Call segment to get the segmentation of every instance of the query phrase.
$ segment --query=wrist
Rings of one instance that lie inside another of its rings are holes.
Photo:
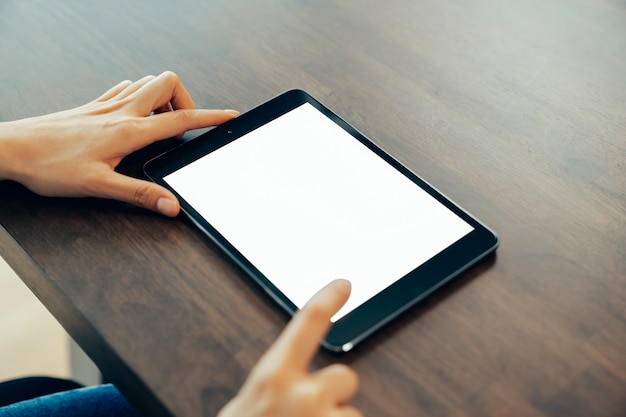
[[[28,157],[23,136],[23,127],[21,121],[0,122],[0,180],[12,180],[19,181],[19,178],[23,175]]]
[[[2,122],[0,125],[0,180],[12,179],[14,170],[13,163],[16,150],[14,122]]]

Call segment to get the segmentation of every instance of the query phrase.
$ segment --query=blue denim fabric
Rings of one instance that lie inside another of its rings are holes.
[[[98,386],[89,387],[66,391],[16,403],[0,408],[0,417],[102,417],[139,417],[139,415],[113,385],[107,384]]]

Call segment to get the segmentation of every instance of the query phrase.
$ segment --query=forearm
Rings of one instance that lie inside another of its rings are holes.
[[[51,127],[47,123],[49,116],[39,116],[0,123],[0,179],[7,179],[16,181],[28,186],[40,175],[45,175],[41,165],[56,159],[59,146],[47,143],[46,132],[50,132]]]

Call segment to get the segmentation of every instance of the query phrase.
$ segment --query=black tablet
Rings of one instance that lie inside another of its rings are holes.
[[[333,279],[342,278],[352,281],[352,293],[348,302],[333,318],[333,326],[322,345],[334,351],[348,351],[367,336],[493,251],[499,245],[496,235],[479,222],[374,144],[358,131],[304,91],[292,89],[271,100],[147,163],[144,169],[149,178],[173,191],[179,198],[183,212],[248,275],[282,307],[292,314],[317,291]]]

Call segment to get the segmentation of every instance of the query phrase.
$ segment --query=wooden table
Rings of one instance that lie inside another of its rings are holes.
[[[397,320],[344,358],[319,353],[315,366],[341,360],[359,372],[362,386],[354,402],[369,416],[626,416],[626,5],[614,0],[559,0],[446,2],[438,1],[295,1],[283,0],[86,2],[53,0],[0,2],[0,120],[10,120],[69,108],[91,100],[119,81],[169,69],[178,72],[200,107],[248,109],[289,88],[305,88],[393,155],[498,232],[503,242],[497,254]],[[55,199],[36,196],[14,183],[0,182],[0,253],[131,403],[147,415],[212,416],[239,388],[253,364],[279,333],[288,318],[184,218],[168,219],[120,203],[91,199]],[[172,144],[167,142],[132,159],[125,169],[134,173],[143,158]]]

